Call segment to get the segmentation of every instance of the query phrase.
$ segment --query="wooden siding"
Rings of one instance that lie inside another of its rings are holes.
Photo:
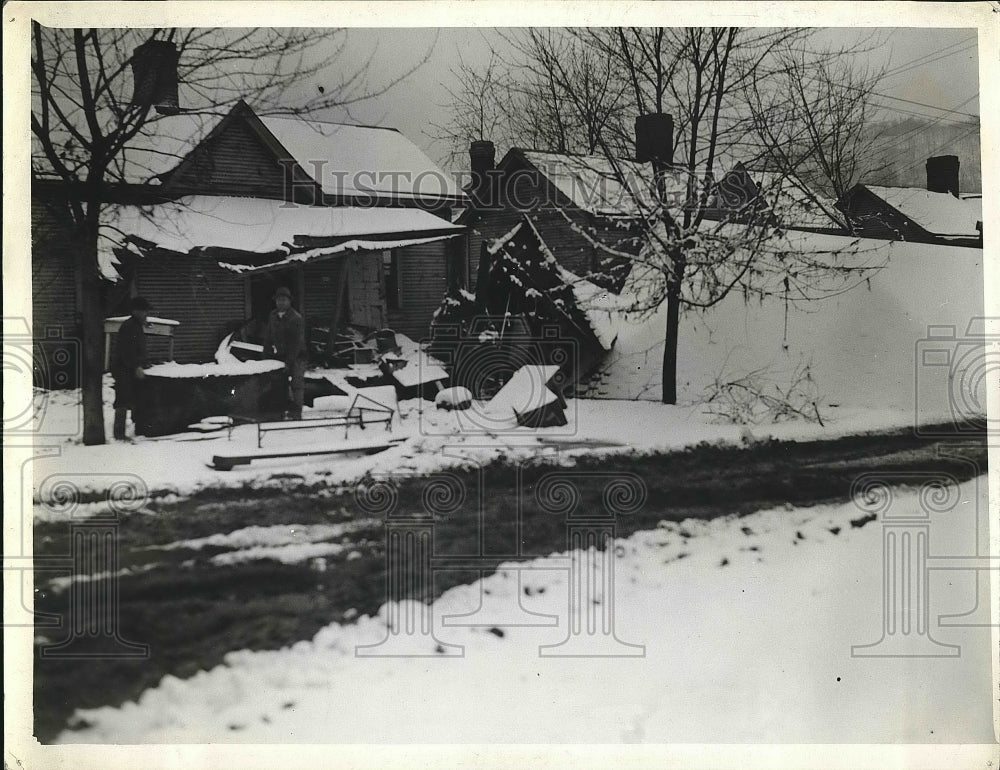
[[[340,257],[306,265],[302,269],[304,288],[304,300],[302,311],[307,326],[317,325],[325,326],[330,323],[343,297],[343,283],[345,279],[346,257]]]
[[[67,336],[74,335],[77,325],[75,263],[69,228],[70,213],[57,203],[35,196],[32,200],[32,317],[33,334],[37,338],[45,338],[47,330]]]
[[[398,250],[401,308],[388,311],[388,323],[389,327],[410,337],[417,342],[428,337],[434,311],[440,306],[447,288],[447,265],[451,248],[449,239],[425,244],[406,247]]]
[[[374,330],[386,327],[385,297],[382,272],[382,252],[353,253],[348,259],[349,269],[348,285],[350,316],[350,324]]]
[[[153,315],[179,320],[180,324],[175,334],[174,351],[175,360],[180,363],[211,362],[219,344],[225,335],[244,320],[245,300],[244,278],[222,268],[212,259],[178,255],[164,255],[144,258],[136,269],[135,287],[138,294],[146,298],[153,305]]]
[[[227,195],[268,198],[282,200],[287,199],[311,202],[318,188],[296,167],[294,189],[286,180],[287,172],[271,151],[243,119],[234,119],[217,135],[195,151],[189,160],[167,184],[167,189],[173,194]]]

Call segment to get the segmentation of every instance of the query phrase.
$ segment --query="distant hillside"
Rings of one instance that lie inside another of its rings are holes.
[[[940,155],[957,155],[960,162],[960,174],[959,185],[962,192],[982,192],[980,133],[979,121],[958,123],[916,118],[902,120],[880,125],[881,141],[887,148],[884,155],[885,168],[873,172],[862,180],[867,183],[890,186],[924,187],[926,183],[925,161],[928,157]]]

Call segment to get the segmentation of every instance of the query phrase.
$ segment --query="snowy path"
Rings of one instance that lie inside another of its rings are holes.
[[[61,742],[551,742],[861,742],[963,743],[992,741],[989,628],[938,628],[938,614],[968,611],[975,603],[975,580],[970,572],[931,573],[931,629],[937,641],[962,646],[959,658],[852,658],[851,646],[877,641],[881,630],[882,528],[877,522],[856,526],[864,517],[854,504],[768,510],[744,517],[666,524],[619,542],[615,561],[617,634],[623,641],[645,645],[644,658],[539,658],[538,646],[559,643],[567,634],[566,560],[555,557],[530,562],[519,583],[513,564],[472,586],[449,589],[433,606],[435,634],[442,644],[462,646],[461,658],[434,654],[435,640],[418,639],[424,658],[358,658],[354,647],[378,642],[387,634],[383,618],[361,618],[355,625],[328,625],[311,640],[280,651],[230,653],[225,664],[184,681],[169,676],[132,704],[77,713],[83,729],[63,732]],[[978,477],[954,489],[955,507],[932,518],[931,554],[972,555],[986,502],[986,477]],[[476,629],[441,625],[443,616],[472,611],[483,597],[486,609],[509,612],[515,595],[530,612],[556,615],[557,627],[523,627],[497,621]],[[920,511],[917,492],[897,490],[894,511]]]

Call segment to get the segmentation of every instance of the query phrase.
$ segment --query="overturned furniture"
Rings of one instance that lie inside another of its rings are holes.
[[[370,454],[381,451],[399,443],[403,439],[381,439],[332,445],[299,445],[292,447],[262,448],[265,434],[279,432],[296,432],[319,429],[344,428],[343,442],[348,441],[350,428],[356,426],[363,430],[372,425],[382,425],[387,433],[391,430],[395,409],[382,394],[367,394],[360,391],[353,393],[346,411],[305,417],[291,420],[274,419],[258,416],[230,415],[225,423],[231,441],[234,428],[243,425],[255,425],[257,450],[232,450],[214,454],[212,466],[219,470],[229,470],[238,465],[248,464],[256,459],[279,459],[321,455],[357,453]],[[337,402],[342,397],[321,397],[316,400],[318,410],[322,410],[324,400]]]
[[[513,418],[518,426],[536,428],[567,426],[568,421],[565,413],[566,403],[557,390],[550,386],[551,381],[559,374],[559,367],[554,365],[527,365],[519,368],[488,403],[486,407],[489,413],[499,418]]]

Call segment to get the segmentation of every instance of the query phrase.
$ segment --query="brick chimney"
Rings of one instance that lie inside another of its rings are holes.
[[[926,162],[927,188],[929,192],[949,193],[959,198],[959,170],[960,166],[959,157],[952,155],[929,157]]]
[[[149,40],[135,49],[131,62],[133,74],[133,91],[132,104],[143,107],[154,107],[160,114],[175,114],[179,113],[177,67],[179,55],[174,42],[163,40]]]
[[[472,180],[470,191],[474,196],[481,199],[489,197],[488,193],[490,173],[495,167],[495,147],[492,141],[484,140],[477,140],[471,142],[469,151]]]
[[[641,162],[657,162],[669,167],[673,162],[673,120],[671,115],[660,113],[652,113],[637,117],[635,121],[636,153],[636,161]]]

